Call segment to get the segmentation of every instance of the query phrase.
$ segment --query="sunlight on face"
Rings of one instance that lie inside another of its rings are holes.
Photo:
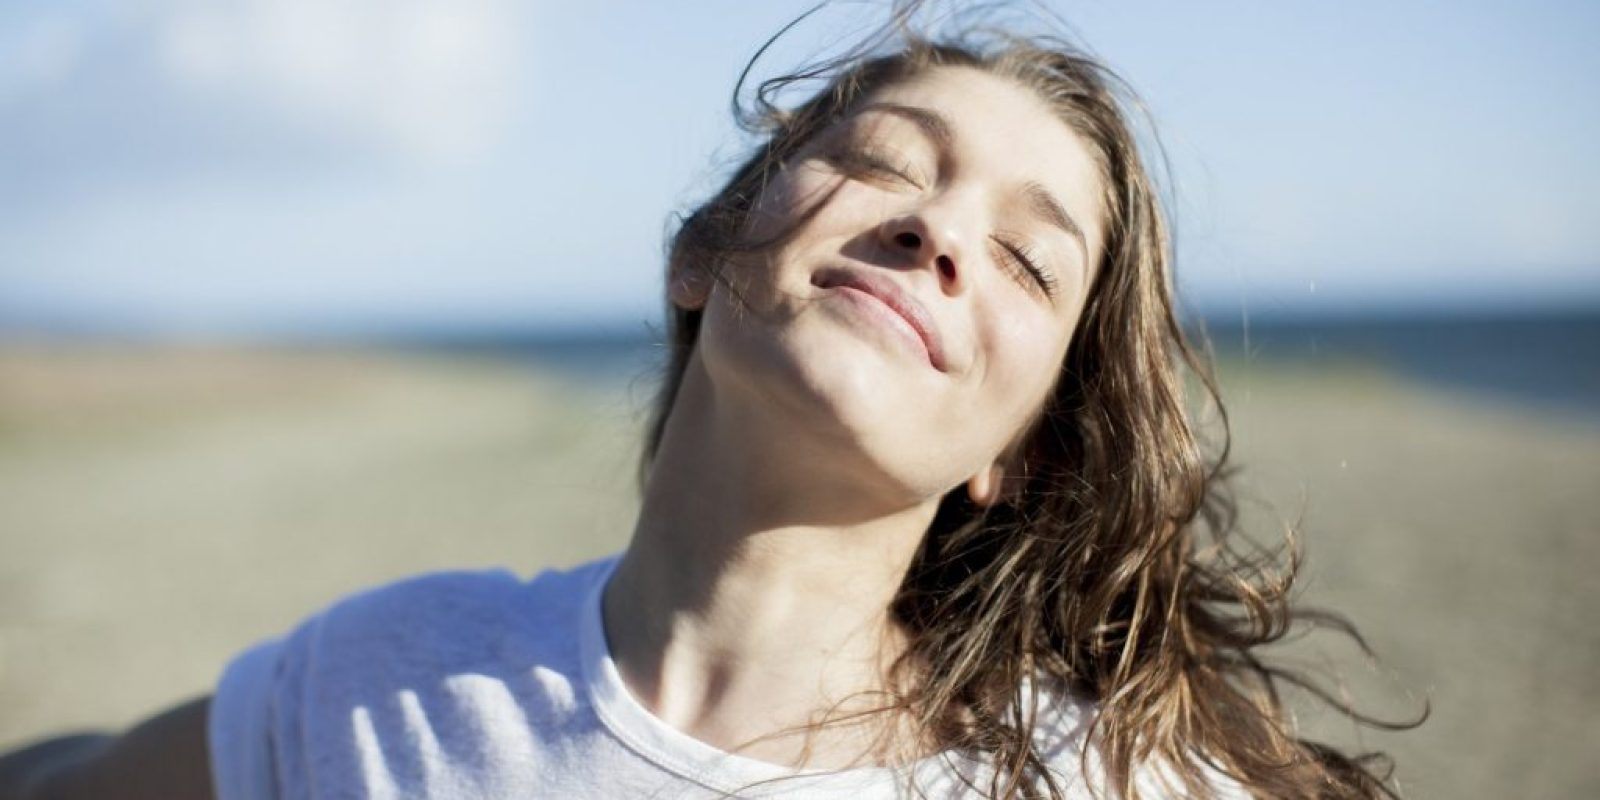
[[[706,366],[718,383],[752,392],[773,408],[804,416],[809,429],[838,439],[840,461],[857,460],[889,488],[916,499],[942,494],[992,464],[1042,404],[1064,358],[1103,246],[1102,187],[1095,160],[1081,139],[1026,87],[969,68],[937,68],[864,98],[854,112],[804,146],[758,198],[749,233],[759,240],[789,232],[761,259],[736,267],[729,279],[744,305],[724,289],[713,293],[700,334]]]

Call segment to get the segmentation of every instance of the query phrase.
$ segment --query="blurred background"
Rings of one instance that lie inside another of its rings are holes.
[[[659,349],[662,240],[675,212],[702,198],[746,147],[727,114],[734,79],[756,48],[809,2],[563,3],[498,0],[165,0],[0,4],[0,749],[77,727],[119,727],[210,687],[229,656],[352,590],[427,569],[505,565],[527,574],[616,551],[632,529],[636,452]],[[1372,640],[1379,662],[1313,636],[1282,653],[1349,686],[1363,709],[1400,720],[1432,702],[1432,719],[1409,734],[1367,733],[1310,709],[1300,722],[1318,737],[1393,752],[1405,794],[1417,798],[1600,797],[1600,634],[1593,623],[1600,588],[1600,358],[1600,6],[1588,3],[1115,4],[1082,1],[1048,5],[1141,93],[1167,146],[1186,319],[1214,343],[1233,424],[1248,529],[1269,542],[1292,523],[1307,549],[1304,600],[1344,611]],[[881,20],[881,4],[841,3],[794,29],[756,68],[776,75]]]

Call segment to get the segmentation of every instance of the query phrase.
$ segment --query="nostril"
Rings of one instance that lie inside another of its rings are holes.
[[[910,232],[902,232],[894,236],[895,243],[903,247],[910,249],[920,249],[921,245],[921,239],[916,233]]]
[[[956,279],[956,269],[953,261],[948,255],[940,255],[936,260],[938,270],[943,279],[948,281]]]

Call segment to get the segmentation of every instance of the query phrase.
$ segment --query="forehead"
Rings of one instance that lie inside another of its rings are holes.
[[[945,120],[952,135],[951,144],[957,165],[1007,185],[1036,181],[1058,197],[1083,228],[1093,252],[1101,238],[1102,182],[1099,162],[1091,145],[1052,109],[1036,92],[1010,79],[971,67],[932,67],[907,80],[891,84],[863,98],[854,117],[861,121],[871,120],[875,129],[919,137],[918,125],[896,115],[872,110],[873,104],[890,104],[932,111]]]

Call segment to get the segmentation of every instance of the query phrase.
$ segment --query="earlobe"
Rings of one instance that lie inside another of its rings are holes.
[[[687,311],[698,310],[704,307],[709,297],[711,282],[710,277],[704,269],[699,267],[675,267],[670,271],[668,287],[668,298],[672,305]]]
[[[992,463],[985,469],[969,479],[967,486],[969,496],[974,504],[984,508],[990,508],[1017,499],[1024,490],[1026,483],[1026,476],[1010,471],[1000,463]]]
[[[990,465],[969,479],[967,486],[969,497],[975,505],[988,509],[999,503],[1003,496],[1003,490],[1006,482],[1003,467],[997,463]]]

